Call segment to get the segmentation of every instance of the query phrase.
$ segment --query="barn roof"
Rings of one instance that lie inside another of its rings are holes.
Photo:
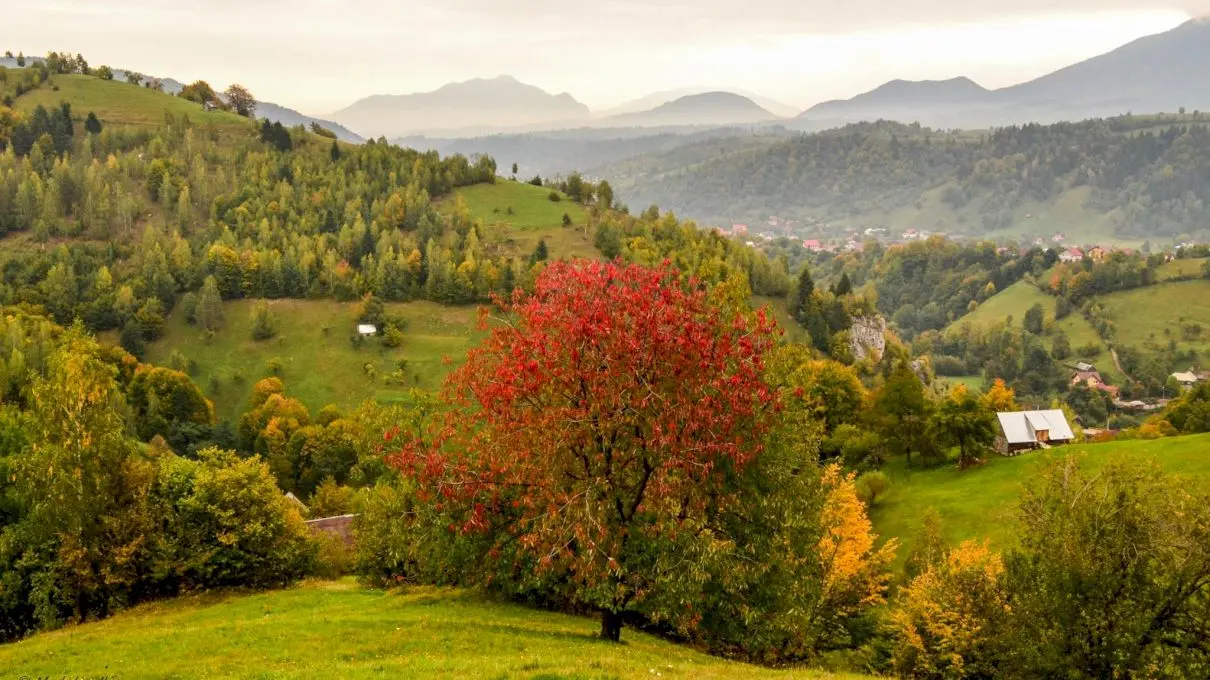
[[[1075,439],[1074,434],[1062,410],[1007,412],[996,414],[1008,444],[1025,444],[1037,442],[1035,432],[1039,430],[1049,430],[1049,440],[1065,441]]]

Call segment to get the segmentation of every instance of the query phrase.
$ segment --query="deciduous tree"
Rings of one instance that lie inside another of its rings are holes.
[[[774,341],[775,325],[765,314],[733,314],[708,304],[705,292],[670,269],[583,261],[552,264],[537,278],[533,294],[519,292],[501,305],[506,313],[480,348],[470,351],[466,364],[452,374],[445,395],[453,407],[428,444],[409,438],[391,460],[417,482],[425,495],[448,512],[457,532],[486,536],[485,566],[513,572],[514,556],[528,557],[536,569],[567,584],[569,600],[601,611],[601,637],[618,641],[625,616],[676,574],[652,568],[652,543],[703,521],[729,477],[758,457],[777,395],[763,380],[762,358]]]

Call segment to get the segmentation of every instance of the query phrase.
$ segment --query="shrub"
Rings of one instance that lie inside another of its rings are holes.
[[[873,507],[876,503],[878,498],[884,495],[891,486],[890,478],[884,473],[880,471],[863,473],[856,481],[856,486],[859,498],[868,506]]]
[[[329,476],[318,487],[309,502],[310,513],[312,518],[318,518],[333,517],[347,514],[352,510],[354,494],[353,489],[338,484],[333,477]]]
[[[548,195],[548,199],[552,202],[558,203],[562,200],[560,195],[557,190],[552,190]]]
[[[338,536],[320,532],[314,539],[317,548],[317,552],[313,574],[319,577],[329,579],[337,579],[354,573],[356,565],[356,553],[354,548]]]
[[[164,568],[172,571],[183,589],[227,586],[270,587],[285,585],[300,578],[312,569],[315,556],[315,546],[297,509],[279,490],[267,465],[257,457],[242,459],[232,452],[212,448],[200,452],[198,461],[175,459],[162,467],[157,484],[165,527]]]
[[[275,336],[278,331],[278,323],[275,315],[269,307],[268,303],[262,301],[255,304],[252,310],[252,336],[254,340],[261,341],[269,339]]]

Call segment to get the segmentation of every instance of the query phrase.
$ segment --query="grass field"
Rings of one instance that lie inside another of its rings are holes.
[[[213,123],[223,128],[250,130],[251,123],[246,119],[231,113],[219,111],[204,111],[200,105],[165,93],[116,81],[105,81],[95,77],[74,74],[53,76],[52,81],[58,92],[47,84],[16,99],[16,109],[27,114],[40,105],[47,107],[58,107],[61,101],[71,101],[73,118],[84,121],[89,111],[94,112],[103,123],[130,126],[163,126],[165,122],[164,111],[170,112],[175,116],[188,116],[193,123],[203,125]]]
[[[593,239],[586,226],[587,216],[582,206],[564,197],[558,202],[549,201],[551,189],[513,181],[499,179],[493,184],[481,184],[457,189],[452,196],[462,198],[474,217],[482,221],[487,237],[498,240],[524,254],[532,252],[540,240],[545,240],[551,257],[555,259],[579,257],[596,259],[601,256],[593,244]],[[563,226],[564,213],[572,219],[572,226]],[[447,203],[453,198],[448,198],[442,203]]]
[[[1020,326],[1027,310],[1035,304],[1042,304],[1048,316],[1053,319],[1057,300],[1052,296],[1047,295],[1028,282],[1019,281],[985,301],[972,313],[956,321],[953,326],[964,324],[991,324],[1005,321],[1010,315],[1015,326]],[[1125,378],[1113,367],[1109,357],[1108,348],[1085,318],[1078,312],[1073,312],[1063,319],[1056,322],[1056,327],[1067,335],[1074,354],[1078,355],[1080,348],[1093,343],[1100,348],[1098,356],[1072,356],[1073,361],[1086,360],[1097,365],[1102,374],[1119,385]]]
[[[717,659],[645,634],[625,630],[622,645],[596,640],[597,621],[485,601],[463,591],[419,589],[400,594],[367,589],[347,581],[309,582],[298,588],[253,595],[219,594],[189,597],[143,606],[103,621],[43,634],[0,648],[0,667],[8,677],[116,677],[125,680],[172,678],[341,678],[472,678],[585,679],[672,678],[723,680],[746,678],[853,678],[815,671],[774,671]]]
[[[902,563],[919,528],[923,512],[931,506],[942,515],[946,537],[953,542],[974,538],[987,538],[995,547],[1003,549],[1012,545],[1017,504],[1021,492],[1044,465],[1070,454],[1081,456],[1086,469],[1096,469],[1110,461],[1130,459],[1155,460],[1166,471],[1210,485],[1210,434],[1146,441],[1125,441],[1100,444],[1082,444],[1028,453],[1013,458],[991,455],[984,466],[960,472],[951,465],[929,470],[908,470],[901,462],[887,469],[893,487],[871,512],[876,531],[884,538],[898,537],[902,545],[898,554],[898,564]]]
[[[1210,281],[1197,280],[1173,282],[1116,293],[1100,298],[1116,329],[1116,339],[1120,344],[1140,348],[1150,339],[1163,345],[1174,339],[1179,347],[1204,353],[1210,351]],[[1200,325],[1204,330],[1200,338],[1186,338],[1183,333],[1184,325]]]
[[[1193,276],[1201,276],[1203,270],[1203,266],[1210,260],[1193,258],[1187,258],[1185,259],[1178,259],[1162,264],[1157,270],[1157,275],[1160,281],[1165,281],[1170,280],[1175,278]]]
[[[278,337],[259,342],[252,340],[250,314],[253,301],[245,300],[224,303],[225,327],[207,344],[200,330],[177,313],[167,321],[165,336],[149,347],[147,361],[165,366],[173,349],[197,363],[194,381],[214,400],[220,419],[228,419],[244,411],[253,383],[269,374],[268,361],[275,358],[283,363],[281,375],[289,394],[302,400],[313,412],[328,403],[349,407],[371,398],[387,401],[404,399],[410,388],[436,389],[451,366],[443,358],[448,357],[453,364],[461,363],[473,338],[477,336],[475,307],[452,307],[426,302],[387,305],[388,313],[400,315],[407,321],[402,348],[385,348],[379,338],[371,337],[358,347],[352,341],[356,324],[356,304],[327,301],[276,300],[269,303],[279,322]],[[407,385],[387,385],[384,379],[396,370],[400,359],[408,360]],[[369,363],[376,374],[371,380],[364,368]]]

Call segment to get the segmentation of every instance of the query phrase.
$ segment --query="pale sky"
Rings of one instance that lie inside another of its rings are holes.
[[[239,81],[259,98],[315,115],[329,114],[364,96],[433,90],[447,82],[508,74],[553,93],[568,92],[596,111],[657,91],[689,86],[745,89],[803,109],[822,100],[850,97],[892,79],[941,79],[967,75],[989,89],[1014,84],[1111,49],[1139,37],[1171,29],[1191,17],[1210,15],[1210,0],[827,0],[602,0],[578,4],[563,0],[152,0],[37,0],[11,3],[0,26],[0,49],[43,55],[49,50],[82,52],[92,65],[107,64],[188,82],[201,78],[220,88]]]

